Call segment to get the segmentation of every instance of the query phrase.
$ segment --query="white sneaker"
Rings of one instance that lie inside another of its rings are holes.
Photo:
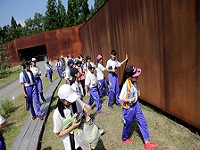
[[[104,133],[104,130],[103,129],[99,129],[100,136],[101,135],[105,134]]]

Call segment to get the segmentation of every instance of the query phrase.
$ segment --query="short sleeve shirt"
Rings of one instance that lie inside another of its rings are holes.
[[[6,121],[2,115],[0,115],[0,125],[1,125]]]
[[[119,61],[110,59],[107,61],[106,68],[109,69],[111,68],[114,69],[121,66],[121,63]]]
[[[63,118],[60,114],[57,107],[55,110],[53,116],[53,120],[54,126],[53,131],[54,133],[58,133],[62,131],[63,129],[63,121],[66,119],[71,118],[72,114],[72,106],[70,106],[70,107],[63,110],[64,112],[64,114],[66,118]],[[61,139],[63,142],[65,149],[66,150],[71,150],[70,140],[69,138],[69,134],[64,135],[66,136],[61,137]],[[84,107],[84,104],[77,100],[76,102],[77,110],[78,112],[82,112]],[[79,146],[77,139],[75,137],[75,148],[77,149]]]
[[[98,85],[97,78],[95,75],[96,74],[94,74],[89,71],[88,70],[86,76],[85,81],[85,85],[91,87],[89,88],[96,87]]]
[[[30,69],[33,73],[35,77],[36,74],[41,74],[41,71],[39,67],[37,66],[35,67],[30,67],[32,68]]]
[[[99,63],[98,62],[98,67],[96,68],[97,72],[97,80],[103,80],[104,78],[104,73],[105,67],[103,67],[103,65]]]
[[[65,77],[66,81],[67,79],[72,80],[72,76],[71,76],[69,67],[67,67],[67,69],[65,71]]]
[[[19,78],[19,82],[24,84],[24,86],[29,86],[34,84],[32,80],[30,72],[26,72],[30,80],[30,83],[24,83],[24,81],[24,76],[23,72],[21,72]]]

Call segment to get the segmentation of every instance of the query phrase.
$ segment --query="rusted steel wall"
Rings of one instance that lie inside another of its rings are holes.
[[[200,110],[199,112],[200,104],[199,98],[200,96],[200,43],[200,2],[196,0],[115,0],[109,0],[89,21],[80,28],[80,32],[83,48],[85,55],[90,55],[95,62],[95,57],[99,54],[104,55],[104,65],[110,57],[110,51],[115,48],[118,52],[117,59],[123,61],[127,52],[129,59],[127,66],[132,64],[142,69],[142,73],[139,79],[141,91],[141,98],[155,106],[177,117],[198,128],[200,128]],[[121,80],[125,65],[123,65],[118,71],[120,82]]]
[[[72,56],[77,57],[78,55],[79,54],[83,52],[82,49],[82,45],[80,39],[79,28],[83,25],[81,25],[73,27],[56,30],[45,32],[40,33],[25,37],[17,39],[14,40],[9,42],[4,45],[6,50],[9,54],[9,56],[12,56],[12,66],[14,66],[19,65],[20,59],[18,55],[18,50],[20,50],[31,51],[33,47],[44,45],[46,46],[46,51],[49,58],[53,60],[62,56],[60,55],[67,56],[68,54],[72,54]]]

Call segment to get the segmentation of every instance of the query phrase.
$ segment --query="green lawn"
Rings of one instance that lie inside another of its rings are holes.
[[[0,88],[10,83],[19,78],[19,75],[21,71],[21,67],[16,67],[18,68],[11,68],[10,71],[10,76],[6,77],[7,78],[0,79]]]
[[[144,105],[141,105],[144,114],[148,124],[151,137],[151,140],[159,144],[158,150],[200,150],[200,136],[193,133],[189,130],[183,126],[171,120],[160,113],[155,111],[149,107]],[[130,136],[133,141],[132,145],[126,145],[122,144],[121,139],[123,124],[121,114],[121,107],[117,107],[115,104],[113,109],[109,109],[107,106],[108,99],[104,96],[102,111],[103,109],[103,114],[97,114],[95,107],[90,113],[95,122],[100,128],[105,130],[105,134],[101,138],[97,147],[96,150],[144,150],[143,144],[139,130],[136,122],[134,122],[132,131]],[[50,109],[50,113],[46,122],[42,140],[41,145],[41,150],[62,150],[63,146],[62,142],[53,132],[53,124],[52,117],[57,101],[57,96],[55,95],[52,103]],[[88,97],[83,100],[86,102],[88,101]]]

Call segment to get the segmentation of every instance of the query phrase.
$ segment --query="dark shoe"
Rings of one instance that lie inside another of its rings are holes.
[[[32,120],[35,120],[36,118],[36,116],[32,116]]]
[[[43,117],[40,115],[38,115],[37,118],[41,120],[43,120]]]
[[[112,104],[108,104],[108,107],[113,108],[113,105]]]
[[[115,105],[119,106],[123,106],[119,103]]]

